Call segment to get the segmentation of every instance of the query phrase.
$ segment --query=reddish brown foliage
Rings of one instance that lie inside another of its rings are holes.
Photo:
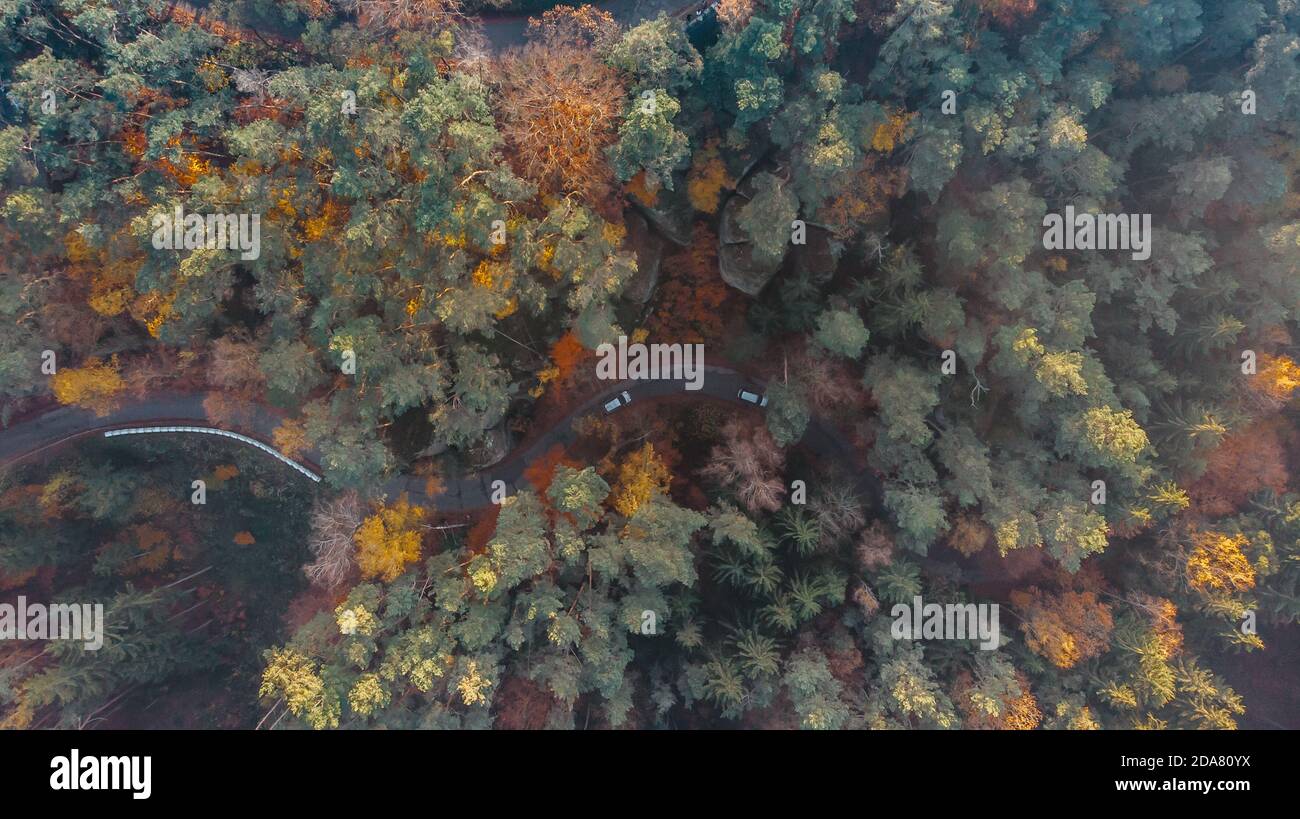
[[[750,511],[775,511],[780,508],[786,489],[780,475],[785,459],[783,450],[777,445],[765,426],[754,427],[733,419],[724,428],[724,443],[713,448],[708,465],[701,470],[700,474],[732,490],[740,502]]]
[[[984,550],[993,540],[993,533],[990,527],[977,515],[969,513],[960,513],[957,518],[955,523],[947,538],[948,545],[964,556],[970,557]]]
[[[1036,10],[1037,0],[980,0],[980,5],[985,12],[1002,26],[1007,27],[1013,26],[1021,20],[1033,15]]]
[[[206,418],[215,426],[231,429],[237,429],[249,426],[249,422],[253,419],[254,413],[253,405],[236,395],[224,392],[209,392],[204,400],[203,405]]]
[[[493,699],[495,714],[494,726],[499,729],[510,730],[539,730],[546,727],[549,713],[556,700],[540,685],[523,677],[509,676],[503,680]]]
[[[559,338],[552,346],[550,351],[551,361],[556,370],[554,381],[563,388],[572,387],[579,373],[588,373],[593,370],[595,355],[593,351],[583,346],[571,329]]]
[[[499,505],[494,504],[484,511],[476,523],[469,529],[466,539],[466,547],[469,552],[476,554],[484,552],[489,542],[495,533],[500,509]]]
[[[819,631],[828,633],[821,646],[831,674],[845,686],[853,686],[859,683],[863,675],[864,658],[861,651],[845,627],[836,619],[839,615],[825,615],[818,621]]]
[[[224,390],[233,391],[250,398],[259,395],[265,385],[265,377],[261,371],[259,363],[259,350],[256,343],[240,335],[226,335],[214,341],[208,369],[209,384]]]
[[[839,358],[811,353],[805,348],[790,356],[788,366],[789,373],[798,373],[801,382],[806,385],[807,397],[818,415],[860,417],[867,402],[867,393],[859,376],[854,373],[849,363]]]
[[[287,112],[287,101],[273,98],[268,98],[264,100],[250,100],[242,102],[236,106],[233,112],[233,119],[241,125],[246,125],[259,120],[275,120],[285,124],[292,119]]]
[[[1011,592],[1010,600],[1020,618],[1020,625],[1030,649],[1060,668],[1067,669],[1101,653],[1108,647],[1113,624],[1111,607],[1100,599],[1101,582],[1099,574],[1086,568],[1073,577],[1061,576],[1062,584],[1074,587],[1052,592],[1032,586],[1026,590]]]
[[[888,526],[882,521],[876,520],[861,533],[856,549],[856,554],[860,566],[867,571],[876,571],[892,563],[894,544],[893,540],[890,536]]]
[[[581,468],[581,464],[575,460],[567,457],[564,445],[557,443],[548,449],[543,455],[528,466],[524,471],[523,476],[534,488],[540,495],[544,496],[554,478],[556,470],[561,464],[573,468]]]
[[[1193,511],[1208,518],[1228,515],[1243,507],[1251,495],[1266,489],[1281,493],[1285,491],[1289,478],[1285,462],[1287,433],[1281,420],[1275,418],[1259,422],[1225,437],[1209,459],[1206,472],[1189,489]]]
[[[649,336],[669,343],[695,343],[714,344],[722,338],[726,311],[731,293],[718,273],[716,236],[705,224],[696,223],[691,245],[664,259],[662,264],[663,278],[657,290],[657,307],[648,322]]]

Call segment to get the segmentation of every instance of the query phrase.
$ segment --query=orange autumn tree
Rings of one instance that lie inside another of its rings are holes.
[[[136,558],[119,570],[122,575],[139,574],[159,570],[174,556],[171,544],[175,540],[160,529],[147,523],[130,526],[123,534],[136,552]]]
[[[718,21],[727,32],[738,32],[746,26],[753,14],[755,4],[754,0],[719,0],[716,7]]]
[[[576,10],[566,6],[550,10],[541,22],[529,21],[535,40],[503,58],[499,101],[503,133],[511,147],[510,155],[520,175],[536,183],[543,193],[562,195],[577,192],[591,202],[600,202],[614,189],[613,176],[604,150],[615,141],[626,92],[616,72],[599,59],[595,47],[618,29],[609,15],[586,6]]]
[[[100,418],[118,407],[118,395],[126,388],[115,356],[106,363],[96,358],[88,358],[81,368],[59,369],[51,379],[51,386],[57,400],[63,405],[73,405],[91,410]]]
[[[656,454],[653,444],[647,442],[643,447],[630,454],[621,464],[618,471],[618,478],[611,497],[615,510],[626,517],[630,517],[657,492],[667,492],[670,480],[670,474],[664,463]]]
[[[993,532],[990,526],[977,515],[963,512],[958,515],[954,524],[947,537],[947,544],[964,556],[970,557],[980,552],[993,542]]]
[[[557,370],[557,380],[566,385],[572,384],[575,376],[580,366],[589,363],[594,357],[593,352],[582,345],[574,332],[570,330],[563,334],[551,348],[551,359]]]
[[[1018,671],[1017,679],[1021,686],[1021,696],[1008,701],[1004,700],[1005,708],[1002,723],[999,727],[1009,730],[1032,730],[1038,727],[1043,717],[1036,699],[1029,688],[1028,678],[1022,673]]]
[[[579,6],[560,5],[547,10],[539,16],[531,17],[528,21],[528,36],[554,46],[570,46],[605,51],[620,35],[621,29],[611,14],[590,4]]]
[[[310,443],[307,437],[304,423],[291,419],[285,419],[273,430],[272,437],[274,445],[284,456],[294,459],[310,448]]]
[[[720,142],[716,137],[707,141],[696,153],[687,175],[687,192],[689,200],[696,210],[710,214],[716,213],[721,201],[722,190],[733,188],[735,183],[728,172],[719,151]]]
[[[1279,402],[1289,401],[1297,387],[1300,387],[1300,366],[1289,357],[1261,354],[1259,358],[1258,375],[1250,382],[1253,389],[1269,399]]]
[[[421,524],[427,511],[422,507],[411,505],[404,494],[392,505],[380,503],[375,513],[364,519],[353,538],[357,548],[356,561],[363,577],[367,579],[376,578],[385,582],[392,582],[412,563],[419,558],[422,542]]]
[[[174,162],[166,156],[156,160],[156,166],[182,189],[189,190],[202,178],[213,175],[216,171],[212,162],[204,157],[207,148],[195,136],[188,134],[176,134],[167,139],[167,146],[178,151],[180,161]]]
[[[725,330],[724,315],[730,292],[717,271],[717,236],[702,222],[694,226],[691,245],[666,258],[662,264],[663,278],[658,287],[656,298],[657,306],[647,322],[651,338],[673,343],[703,343],[707,345],[720,341]]]
[[[906,186],[906,171],[902,168],[883,164],[877,155],[868,155],[862,167],[855,174],[851,183],[834,192],[819,208],[817,214],[819,222],[823,224],[838,238],[846,240],[854,237],[887,211],[890,201],[902,194]]]
[[[654,207],[658,201],[658,185],[652,187],[644,169],[633,176],[624,186],[625,192],[647,207]]]
[[[210,488],[219,488],[232,479],[236,477],[240,474],[238,467],[233,464],[222,464],[216,466],[210,476],[208,476],[208,483]]]
[[[551,364],[538,374],[539,382],[535,395],[539,397],[548,384],[558,391],[563,391],[574,386],[583,370],[589,373],[594,371],[594,352],[583,346],[573,331],[568,330],[551,346],[550,353]]]
[[[1060,668],[1069,669],[1083,661],[1100,654],[1107,648],[1109,637],[1113,629],[1113,619],[1110,607],[1100,601],[1094,592],[1066,590],[1053,594],[1034,587],[1024,591],[1013,591],[1010,596],[1011,603],[1018,610],[1021,620],[1020,627],[1025,636],[1028,647]]]

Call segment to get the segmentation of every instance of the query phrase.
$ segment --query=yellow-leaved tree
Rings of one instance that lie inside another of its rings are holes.
[[[626,517],[630,517],[645,503],[649,500],[655,490],[666,491],[669,485],[670,477],[668,470],[656,454],[652,444],[646,443],[643,447],[629,455],[619,468],[617,483],[612,496],[614,509]]]
[[[342,709],[338,695],[327,686],[319,672],[317,663],[305,655],[293,649],[272,649],[267,656],[268,661],[259,689],[259,696],[283,698],[290,712],[315,729],[338,728]]]
[[[886,120],[878,125],[873,134],[871,144],[872,149],[882,153],[889,153],[906,137],[915,113],[899,109],[889,109]]]
[[[59,369],[50,380],[55,397],[61,404],[77,406],[94,411],[97,416],[105,416],[117,407],[117,397],[126,386],[120,374],[117,360],[115,356],[105,363],[96,358],[88,358],[81,368]]]
[[[1300,366],[1287,356],[1274,356],[1262,354],[1259,360],[1259,377],[1252,381],[1252,385],[1259,392],[1279,402],[1287,402],[1300,384]]]
[[[721,202],[723,189],[734,187],[735,182],[728,173],[719,151],[719,141],[715,139],[706,142],[693,158],[693,163],[687,175],[687,191],[689,200],[695,209],[704,213],[715,213]]]
[[[419,558],[422,540],[421,523],[425,516],[425,508],[410,504],[404,493],[395,504],[380,504],[376,512],[365,519],[354,536],[357,564],[364,578],[377,578],[385,582],[390,582],[400,576],[407,566]]]
[[[289,458],[296,458],[310,448],[310,442],[306,434],[305,426],[302,422],[292,419],[285,419],[273,430],[272,439],[275,446],[282,454]]]
[[[1249,542],[1244,534],[1231,535],[1215,532],[1198,532],[1193,539],[1193,547],[1186,561],[1186,576],[1188,584],[1197,591],[1210,594],[1218,592],[1230,593],[1249,590],[1255,586],[1257,572],[1244,551]]]

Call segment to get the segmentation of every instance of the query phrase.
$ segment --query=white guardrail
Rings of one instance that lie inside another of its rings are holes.
[[[195,426],[149,426],[110,430],[104,433],[105,437],[112,437],[136,434],[161,433],[198,433],[233,439],[257,448],[296,470],[315,482],[321,482],[321,477],[302,465],[288,458],[273,448],[253,438],[237,433],[215,428]]]

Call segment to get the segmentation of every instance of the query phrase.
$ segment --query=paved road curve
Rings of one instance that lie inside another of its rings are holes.
[[[726,402],[753,410],[753,406],[736,398],[742,386],[761,393],[765,384],[725,367],[706,366],[702,390],[686,391],[682,380],[622,381],[591,397],[526,448],[512,452],[501,463],[458,479],[443,480],[443,491],[431,497],[425,490],[425,478],[401,474],[390,479],[381,490],[394,498],[405,491],[412,502],[431,507],[441,513],[474,511],[490,506],[492,481],[504,480],[510,496],[518,492],[524,470],[557,443],[571,443],[577,436],[572,427],[573,421],[590,413],[603,413],[602,404],[624,389],[631,393],[634,404],[677,395]],[[116,429],[147,426],[216,426],[206,418],[202,394],[158,394],[147,399],[128,402],[107,416],[97,417],[91,412],[73,407],[60,407],[0,430],[0,469],[50,453],[63,446]],[[821,457],[847,464],[852,444],[831,427],[814,416],[798,445]],[[249,420],[235,431],[266,444],[285,413],[263,405],[252,405],[245,414]],[[860,470],[850,465],[846,475],[861,499],[880,511],[883,488],[878,477],[870,469]],[[1005,579],[1004,575],[967,567],[963,568],[967,582]],[[317,453],[308,453],[308,466],[315,468]],[[296,474],[286,465],[286,474]]]
[[[494,481],[504,481],[510,494],[517,492],[524,470],[554,445],[571,443],[576,437],[572,423],[583,415],[603,413],[602,405],[619,391],[628,390],[634,404],[672,396],[716,400],[753,408],[736,397],[739,390],[746,386],[761,393],[763,384],[725,367],[706,366],[702,389],[688,392],[683,380],[668,379],[620,382],[589,398],[525,448],[511,453],[501,463],[461,478],[444,480],[443,492],[431,497],[425,491],[425,478],[408,475],[396,476],[385,484],[384,491],[393,496],[405,491],[413,500],[445,512],[483,508],[491,503],[491,488]],[[102,417],[76,407],[60,407],[0,431],[0,465],[16,464],[81,439],[122,428],[158,426],[218,426],[207,418],[201,394],[164,394],[124,403],[119,409]],[[272,432],[286,415],[270,407],[255,404],[246,411],[247,420],[233,431],[264,442],[272,441]],[[818,454],[837,457],[848,451],[848,443],[815,419],[801,443]],[[862,473],[863,487],[872,497],[878,497],[878,486],[869,473]],[[318,453],[307,453],[305,460],[309,467],[319,460]]]

